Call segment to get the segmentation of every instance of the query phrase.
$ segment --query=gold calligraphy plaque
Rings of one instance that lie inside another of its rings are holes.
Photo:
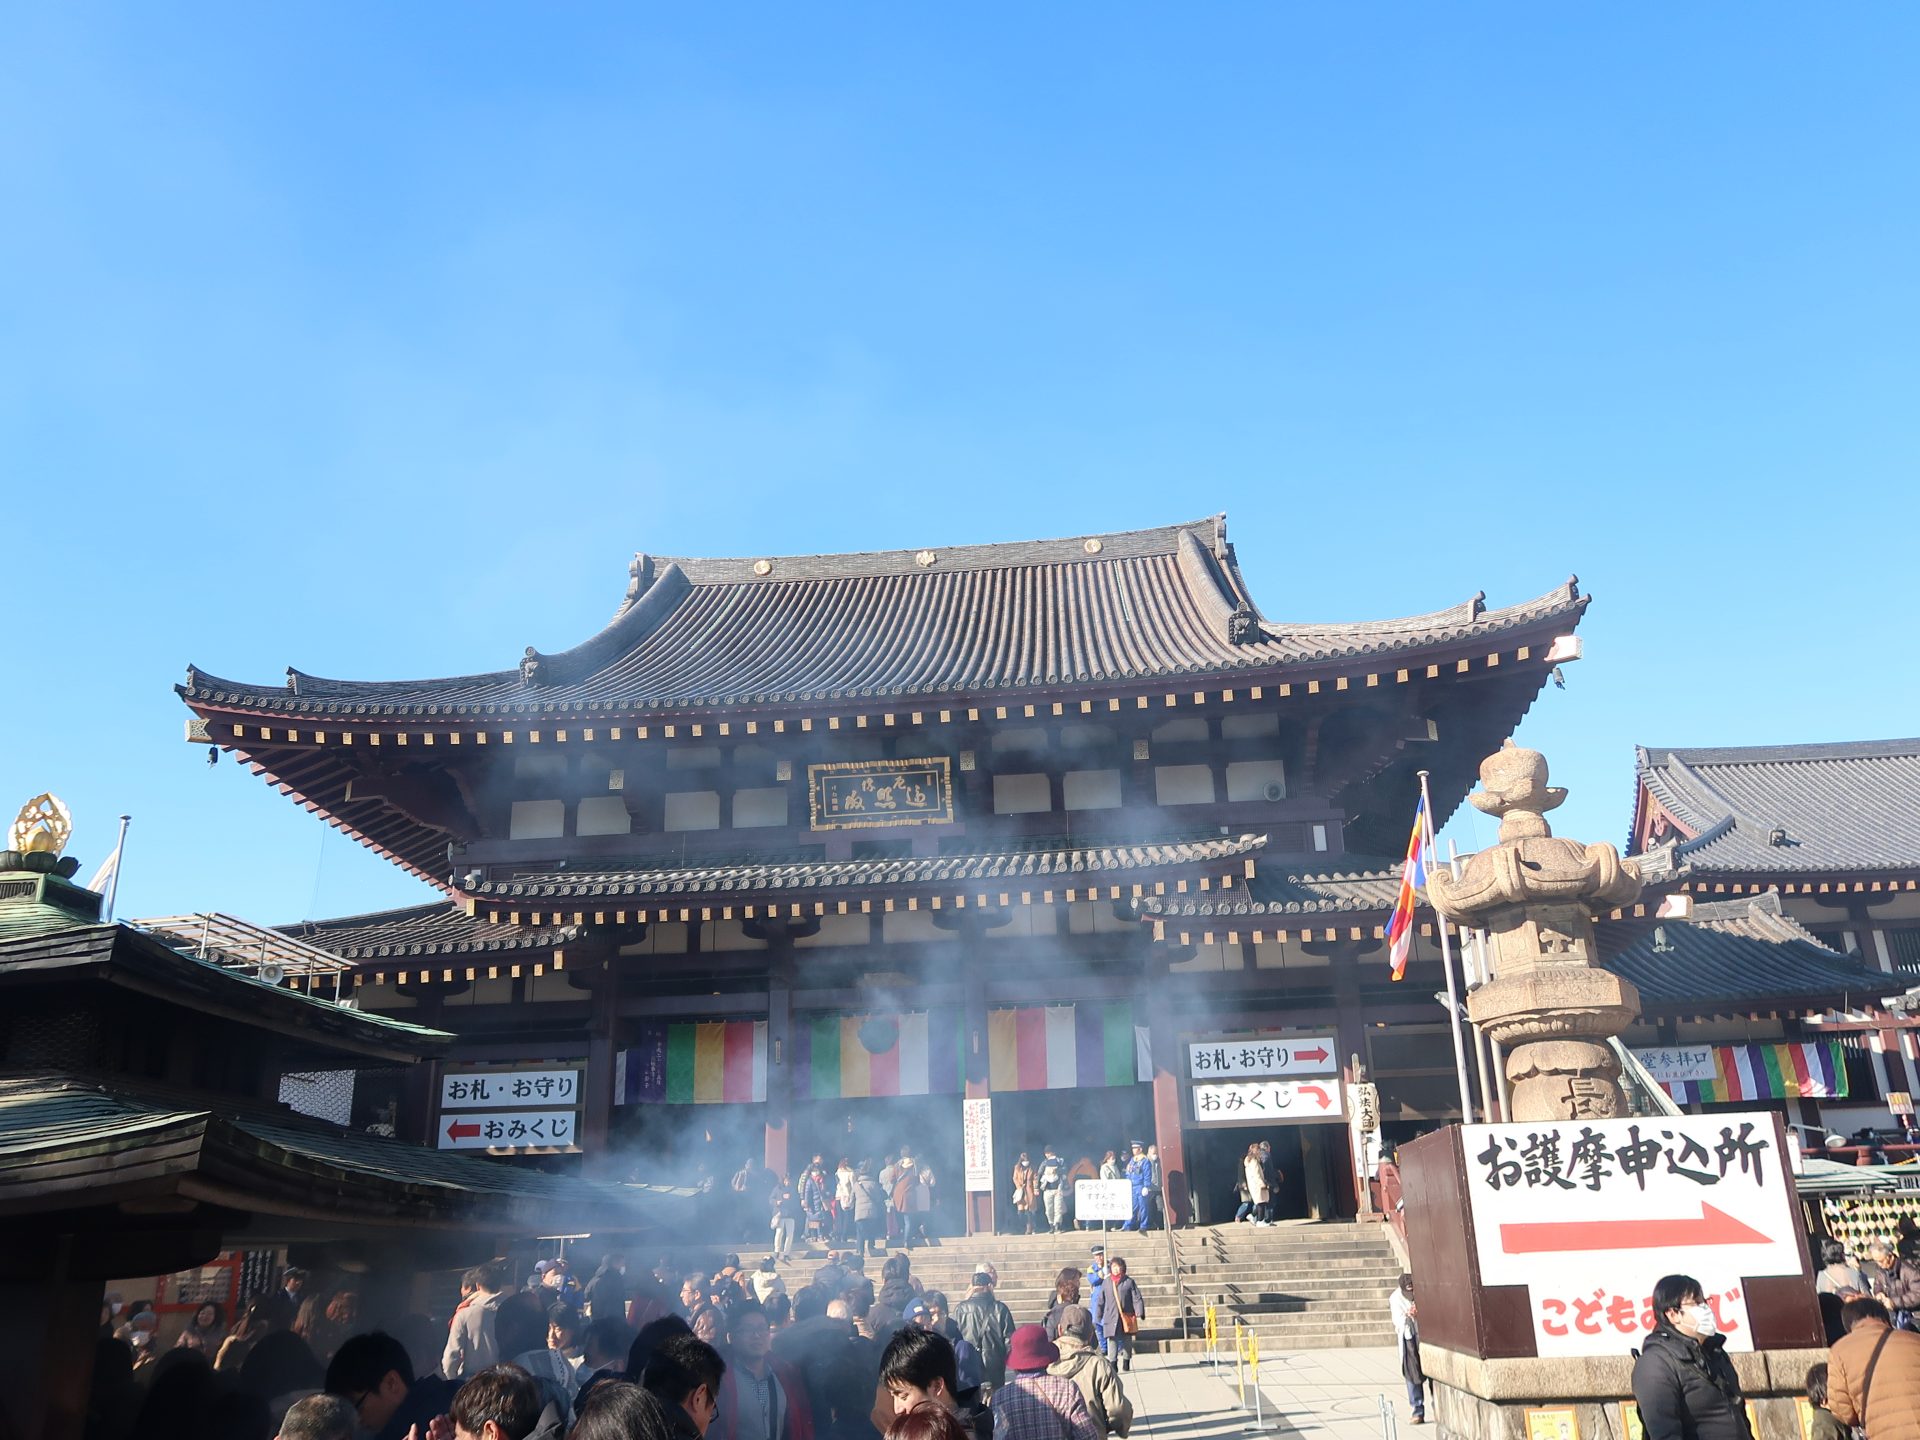
[[[810,825],[815,830],[946,824],[954,822],[951,759],[939,758],[842,762],[808,765]]]

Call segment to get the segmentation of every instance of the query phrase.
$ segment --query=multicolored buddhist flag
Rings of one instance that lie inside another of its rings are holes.
[[[1395,982],[1403,979],[1412,944],[1416,892],[1425,885],[1428,852],[1431,839],[1426,797],[1423,789],[1414,820],[1398,895],[1386,933],[1390,951],[1391,977]]]
[[[707,1104],[764,1102],[767,1096],[768,1025],[764,1020],[684,1023],[644,1022],[638,1027],[635,1045],[618,1053],[615,1068],[615,1103]]]
[[[1694,1078],[1668,1078],[1650,1064],[1649,1068],[1665,1090],[1679,1103],[1713,1103],[1810,1098],[1836,1099],[1848,1097],[1850,1087],[1840,1040],[1825,1039],[1812,1041],[1751,1043],[1711,1047],[1711,1074],[1702,1066],[1690,1072]],[[1635,1050],[1645,1064],[1651,1056],[1657,1064],[1660,1049]]]

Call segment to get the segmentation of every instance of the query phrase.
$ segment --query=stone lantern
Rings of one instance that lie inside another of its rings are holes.
[[[1485,930],[1494,955],[1493,978],[1468,997],[1469,1018],[1506,1049],[1506,1077],[1512,1083],[1511,1121],[1537,1121],[1610,1117],[1626,1114],[1618,1061],[1607,1043],[1639,1015],[1639,995],[1631,983],[1596,965],[1593,914],[1632,902],[1644,885],[1639,867],[1606,844],[1584,844],[1553,835],[1544,814],[1563,803],[1566,791],[1549,786],[1546,758],[1509,742],[1479,767],[1483,790],[1469,797],[1476,808],[1500,818],[1499,843],[1470,857],[1457,881],[1441,868],[1427,877],[1428,898],[1446,922]]]

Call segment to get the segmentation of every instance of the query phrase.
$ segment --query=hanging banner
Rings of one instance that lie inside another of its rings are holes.
[[[763,1102],[766,1098],[768,1041],[767,1021],[738,1021],[683,1023],[643,1021],[636,1028],[636,1043],[616,1055],[614,1103],[710,1104]]]
[[[969,1193],[991,1192],[994,1187],[992,1105],[991,1098],[969,1098],[963,1100],[963,1142],[965,1186]]]

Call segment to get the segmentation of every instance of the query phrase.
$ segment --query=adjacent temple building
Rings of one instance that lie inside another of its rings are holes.
[[[948,1220],[988,1229],[1014,1156],[1050,1142],[1069,1158],[1155,1142],[1178,1209],[1212,1220],[1231,1214],[1236,1158],[1256,1134],[1274,1139],[1292,1213],[1351,1213],[1356,1193],[1347,1086],[1365,1069],[1390,1139],[1459,1115],[1436,942],[1423,930],[1406,981],[1393,984],[1382,939],[1424,769],[1443,821],[1564,659],[1587,602],[1573,581],[1502,610],[1475,598],[1426,615],[1342,625],[1269,621],[1248,593],[1222,516],[1165,528],[1049,541],[831,556],[695,559],[640,555],[612,622],[572,650],[526,653],[495,673],[416,681],[338,681],[295,672],[267,687],[188,672],[189,738],[230,750],[282,793],[445,893],[435,904],[287,928],[350,962],[361,1007],[455,1035],[449,1066],[572,1064],[584,1070],[577,1143],[588,1164],[676,1180],[753,1155],[779,1171],[909,1146],[934,1163]],[[417,1113],[402,1126],[425,1139],[441,1118]]]

